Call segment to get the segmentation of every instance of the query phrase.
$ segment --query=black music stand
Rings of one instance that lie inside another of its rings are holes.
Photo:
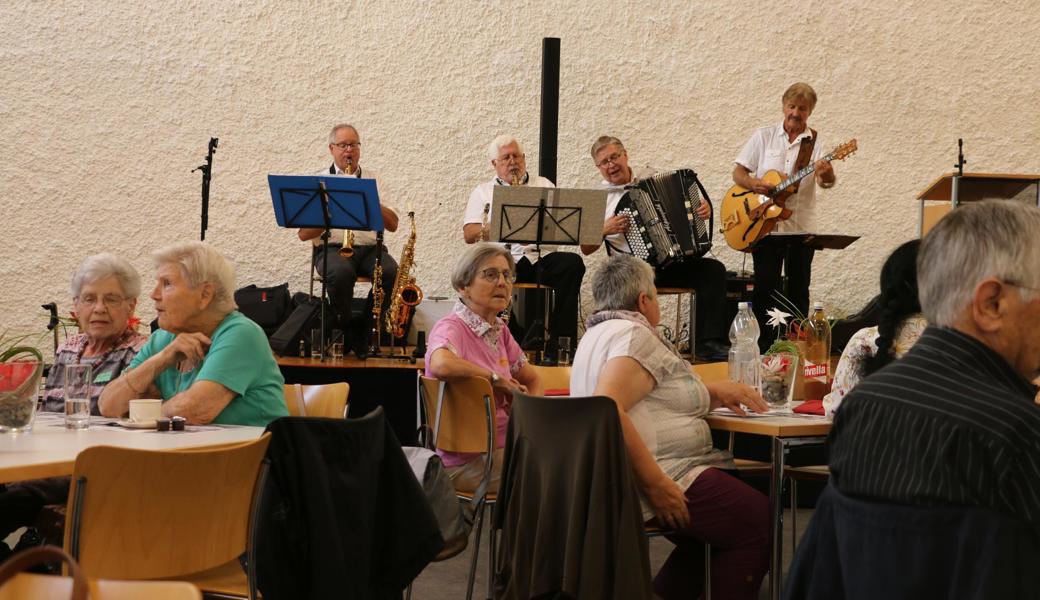
[[[322,236],[322,278],[320,308],[320,360],[325,359],[325,317],[328,239],[332,228],[377,232],[377,244],[381,247],[384,228],[375,180],[339,175],[282,175],[268,174],[277,225],[284,228],[320,227],[324,229]],[[377,264],[381,259],[381,251],[377,255]],[[375,280],[372,285],[382,285]]]
[[[821,234],[801,232],[796,233],[778,232],[772,232],[755,244],[755,248],[764,247],[783,248],[800,246],[816,250],[837,249],[844,249],[860,238],[860,236],[856,236],[836,234]]]
[[[518,186],[496,186],[493,191],[493,203],[496,208],[489,225],[489,240],[510,244],[534,244],[540,260],[542,244],[563,245],[599,245],[602,241],[602,226],[607,197],[607,191],[596,190]],[[541,267],[539,259],[535,264],[536,286],[542,288]],[[542,355],[547,341],[544,331],[548,326],[547,319],[543,326]]]

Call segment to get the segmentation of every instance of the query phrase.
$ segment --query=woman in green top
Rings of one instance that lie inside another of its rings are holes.
[[[156,252],[157,282],[151,294],[157,310],[160,330],[153,334],[123,374],[107,386],[99,401],[101,414],[115,418],[127,414],[130,399],[162,397],[164,416],[184,416],[190,424],[214,423],[264,426],[273,419],[288,415],[284,400],[283,380],[263,330],[252,321],[237,311],[233,298],[235,280],[233,264],[215,249],[201,242],[189,242],[171,245]]]

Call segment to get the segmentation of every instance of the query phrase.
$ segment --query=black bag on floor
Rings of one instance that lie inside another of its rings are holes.
[[[297,293],[293,299],[296,307],[280,326],[269,338],[270,346],[275,353],[281,356],[299,356],[302,341],[305,354],[309,355],[310,349],[310,331],[321,327],[320,303],[319,299],[302,293]],[[336,327],[336,319],[335,314],[330,305],[326,301],[326,331],[329,332]]]
[[[293,303],[289,291],[288,282],[280,285],[271,287],[259,287],[255,285],[250,285],[235,291],[234,298],[240,312],[261,326],[269,337],[281,326],[293,311]]]

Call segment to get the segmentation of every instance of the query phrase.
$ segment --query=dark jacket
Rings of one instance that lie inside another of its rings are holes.
[[[543,597],[592,599],[598,600],[651,598],[649,558],[641,511],[621,431],[616,404],[608,398],[544,398],[515,394],[507,437],[504,463],[494,525],[502,530],[496,585],[497,598],[524,599]]]
[[[392,430],[388,426],[380,408],[361,419],[280,418],[266,428],[273,433],[268,452],[271,466],[261,501],[256,545],[258,584],[265,600],[308,598],[335,598],[370,599],[401,598],[401,592],[444,546],[437,522]]]
[[[811,522],[797,550],[782,597],[792,600],[884,599],[888,600],[1040,598],[1040,549],[1033,529],[1015,520],[984,509],[949,507],[916,507],[872,502],[846,497],[829,484],[821,495]]]

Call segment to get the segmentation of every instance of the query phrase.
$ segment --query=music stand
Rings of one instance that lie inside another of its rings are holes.
[[[856,236],[836,234],[821,234],[802,232],[772,232],[756,243],[755,248],[764,247],[782,248],[800,246],[816,250],[837,249],[844,249],[860,238],[860,236]]]
[[[600,190],[514,186],[496,186],[493,191],[493,203],[495,210],[489,225],[489,240],[510,244],[535,244],[537,257],[541,259],[541,247],[542,243],[556,245],[599,245],[602,241],[602,226],[608,192]],[[540,259],[535,263],[536,285],[542,287]],[[547,341],[543,335],[543,353]],[[548,327],[547,319],[544,327]]]
[[[375,180],[339,175],[283,175],[269,174],[268,178],[277,225],[284,228],[322,228],[322,278],[320,308],[320,361],[325,359],[325,316],[328,240],[332,228],[377,232],[377,244],[381,247],[384,228]],[[377,264],[381,259],[381,251],[377,255]],[[374,280],[373,285],[382,284]]]

